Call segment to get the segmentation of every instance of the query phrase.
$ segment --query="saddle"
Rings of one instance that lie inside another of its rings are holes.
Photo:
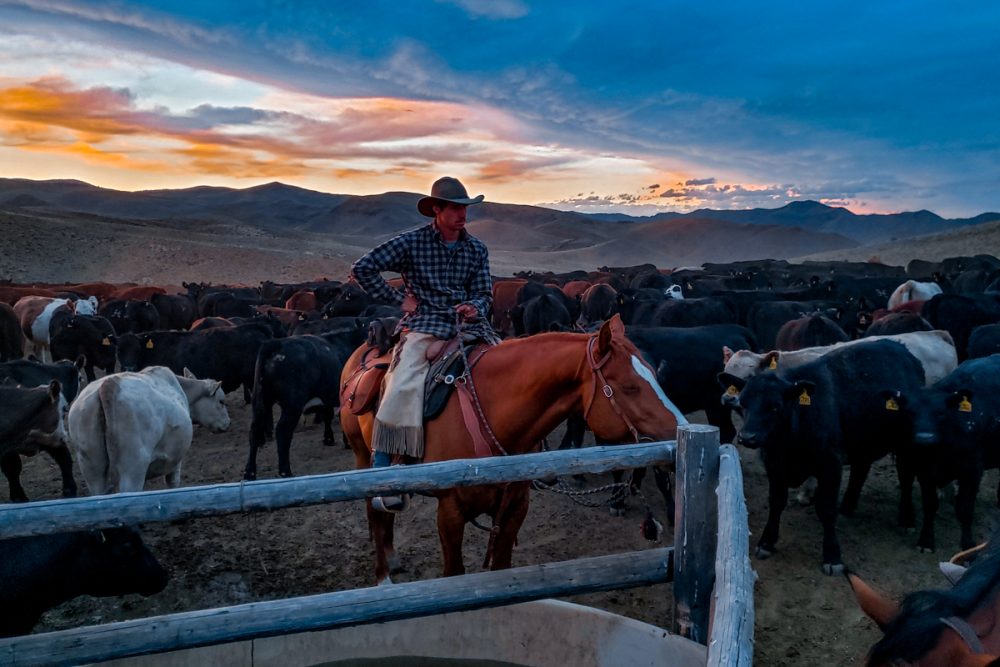
[[[356,415],[364,414],[376,409],[384,378],[391,363],[393,348],[400,338],[394,331],[397,320],[392,317],[372,321],[369,330],[367,345],[358,368],[342,385],[340,391],[341,407]],[[456,337],[430,346],[426,354],[430,365],[425,381],[424,404],[424,420],[436,419],[447,404],[456,382],[466,373],[465,359],[470,359],[472,366],[477,361],[487,346],[479,340],[466,341]]]

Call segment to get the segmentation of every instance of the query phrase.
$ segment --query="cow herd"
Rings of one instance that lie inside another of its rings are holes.
[[[1000,466],[1000,355],[1000,308],[1000,259],[977,256],[891,267],[876,263],[757,261],[667,271],[648,265],[563,274],[522,274],[494,280],[493,326],[506,338],[562,330],[590,330],[617,313],[671,401],[685,414],[702,411],[723,438],[760,451],[769,480],[769,516],[756,548],[759,558],[773,555],[789,490],[814,478],[816,511],[823,526],[822,566],[830,574],[844,566],[835,527],[837,513],[852,514],[872,463],[892,453],[900,481],[900,524],[916,524],[910,486],[920,483],[923,514],[918,546],[933,549],[937,488],[957,480],[962,547],[972,544],[973,505],[984,470]],[[292,476],[291,443],[296,426],[310,408],[324,424],[324,444],[332,445],[343,363],[367,337],[370,323],[401,315],[394,307],[377,303],[355,284],[324,280],[284,285],[265,281],[256,287],[195,284],[144,286],[93,283],[74,285],[0,285],[0,462],[14,502],[29,499],[20,483],[21,457],[45,450],[61,467],[64,496],[76,495],[73,459],[91,494],[141,490],[148,479],[160,478],[177,487],[195,423],[217,432],[230,427],[223,394],[240,390],[252,413],[244,479],[257,478],[256,451],[267,439],[276,439],[279,475]],[[147,593],[162,589],[166,575],[145,548],[132,550],[119,567],[144,567],[131,590]],[[0,540],[0,564],[13,569],[7,554],[52,549],[46,540]],[[563,446],[579,445],[583,426],[571,419]],[[81,532],[77,544],[105,546],[107,536]],[[35,571],[14,557],[13,575],[31,581]],[[32,624],[0,622],[0,635],[28,631]],[[80,593],[63,586],[52,605]],[[840,501],[841,476],[846,465],[850,476]],[[2,586],[0,604],[15,594]]]

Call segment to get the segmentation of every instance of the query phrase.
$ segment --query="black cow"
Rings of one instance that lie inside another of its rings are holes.
[[[67,403],[73,402],[81,388],[80,375],[85,365],[85,359],[81,356],[74,362],[62,360],[49,364],[42,363],[33,359],[21,359],[0,363],[0,383],[19,385],[26,387],[37,387],[41,385],[48,385],[53,379],[60,383],[61,391]]]
[[[25,388],[6,385],[0,386],[0,468],[8,480],[11,500],[15,502],[25,502],[29,499],[20,483],[21,461],[19,456],[34,456],[41,450],[46,451],[59,466],[62,477],[64,497],[75,497],[77,488],[72,472],[72,459],[65,441],[65,433],[62,420],[66,404],[60,383],[53,379],[47,387]]]
[[[28,634],[44,612],[64,602],[84,594],[103,597],[138,593],[146,597],[162,591],[170,576],[146,547],[137,533],[127,528],[109,529],[6,539],[0,542],[0,637],[7,637]]]
[[[111,323],[105,318],[100,316],[56,314],[50,327],[50,350],[54,360],[65,359],[78,359],[82,354],[86,359],[85,371],[88,380],[92,381],[96,378],[95,367],[101,369],[106,373],[112,373],[115,369],[118,337]]]
[[[197,317],[197,307],[194,299],[187,295],[173,295],[155,294],[150,296],[150,301],[157,310],[160,316],[160,329],[188,330]]]
[[[510,317],[516,336],[531,335],[551,331],[572,330],[571,314],[565,305],[564,300],[550,293],[546,293],[530,298],[525,302],[515,305],[510,311]]]
[[[784,351],[791,351],[809,347],[830,345],[849,340],[848,336],[838,324],[831,319],[821,314],[812,314],[805,317],[787,322],[781,326],[776,337],[776,349]]]
[[[665,327],[691,327],[715,324],[737,323],[739,315],[737,309],[722,297],[704,297],[700,298],[679,300],[671,299],[666,299],[658,305],[652,317],[651,325]]]
[[[840,509],[843,514],[852,516],[871,464],[891,451],[900,451],[910,440],[911,426],[905,413],[889,400],[899,392],[912,392],[923,385],[924,375],[920,363],[901,344],[891,341],[872,341],[835,350],[813,362],[784,371],[759,374],[746,381],[723,372],[718,379],[724,388],[734,385],[740,390],[739,401],[745,420],[738,439],[742,445],[760,450],[769,481],[769,516],[756,550],[758,558],[767,558],[775,552],[781,514],[787,502],[789,488],[798,486],[811,476],[817,478],[816,511],[823,527],[823,569],[828,575],[843,569],[840,546],[835,529],[838,496],[843,465],[851,465],[851,474]],[[913,478],[899,471],[904,503]]]
[[[899,399],[899,404],[914,421],[914,440],[911,451],[907,453],[922,485],[941,487],[953,481],[958,481],[958,490],[955,500],[955,511],[961,530],[960,549],[969,549],[977,543],[972,534],[974,506],[984,470],[1000,467],[1000,354],[985,358],[968,360],[932,386],[905,393]],[[923,522],[918,545],[921,549],[934,550],[934,519],[938,506],[937,493],[923,493]],[[996,497],[1000,505],[1000,487]]]
[[[789,321],[802,317],[806,314],[821,310],[832,304],[825,301],[763,301],[751,305],[748,311],[746,325],[754,334],[762,350],[775,349],[777,335],[782,325]]]
[[[162,331],[139,334],[125,334],[119,338],[118,357],[123,371],[136,371],[154,365],[166,366],[180,376],[186,367],[199,378],[211,378],[222,382],[222,390],[227,393],[243,385],[245,402],[250,403],[250,391],[254,383],[254,369],[257,353],[262,343],[272,338],[269,326],[258,324],[245,324],[228,328],[216,328],[200,331]]]
[[[342,284],[336,292],[336,296],[327,302],[322,311],[323,316],[329,317],[350,316],[357,316],[369,306],[375,303],[374,299],[359,285],[353,282]]]
[[[151,302],[147,301],[117,299],[113,299],[104,303],[99,310],[98,314],[108,319],[117,333],[138,333],[161,329],[160,314]]]
[[[969,359],[987,357],[994,354],[1000,353],[1000,324],[989,324],[977,327],[973,330],[970,336],[968,346],[968,355]]]
[[[317,336],[308,335],[268,341],[261,345],[256,359],[253,398],[253,413],[249,438],[249,455],[244,478],[253,481],[257,474],[256,460],[258,448],[274,434],[276,441],[280,477],[292,477],[289,454],[293,432],[307,404],[315,398],[324,404],[320,412],[324,420],[324,444],[333,445],[332,419],[334,408],[339,406],[340,377],[344,364],[365,337],[365,330],[358,330]],[[272,412],[275,402],[281,407],[281,414],[275,429]]]
[[[922,307],[921,314],[935,329],[945,329],[952,335],[960,362],[968,357],[967,350],[969,340],[972,330],[978,326],[1000,322],[1000,300],[991,295],[938,294],[926,301]]]
[[[23,356],[24,336],[18,319],[11,306],[0,301],[0,361],[7,361],[15,359],[19,359]]]
[[[198,300],[198,313],[200,317],[214,316],[219,317],[251,317],[257,313],[252,306],[261,305],[260,297],[247,297],[241,298],[229,291],[218,291],[201,295]]]

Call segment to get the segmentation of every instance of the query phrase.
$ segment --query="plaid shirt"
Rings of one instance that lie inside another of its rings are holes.
[[[390,287],[379,273],[391,270],[402,275],[406,290],[417,299],[416,312],[404,315],[399,325],[412,331],[431,334],[442,339],[453,338],[456,333],[455,306],[464,303],[472,304],[479,313],[479,324],[471,328],[463,326],[463,330],[487,340],[496,339],[488,318],[493,299],[487,248],[483,243],[463,230],[453,249],[446,245],[441,234],[432,223],[403,233],[376,247],[353,264],[350,274],[365,291],[378,301],[398,306],[403,302],[404,292]]]

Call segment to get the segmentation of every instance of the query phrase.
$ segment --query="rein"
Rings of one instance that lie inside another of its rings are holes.
[[[604,376],[602,369],[610,359],[612,354],[611,349],[599,360],[595,359],[594,349],[597,338],[596,334],[590,337],[587,344],[587,358],[594,380],[589,402],[585,406],[583,417],[585,422],[596,399],[598,382],[600,383],[602,392],[609,402],[617,415],[621,418],[632,435],[635,442],[640,443],[640,436],[637,429],[618,404],[613,389]]]

